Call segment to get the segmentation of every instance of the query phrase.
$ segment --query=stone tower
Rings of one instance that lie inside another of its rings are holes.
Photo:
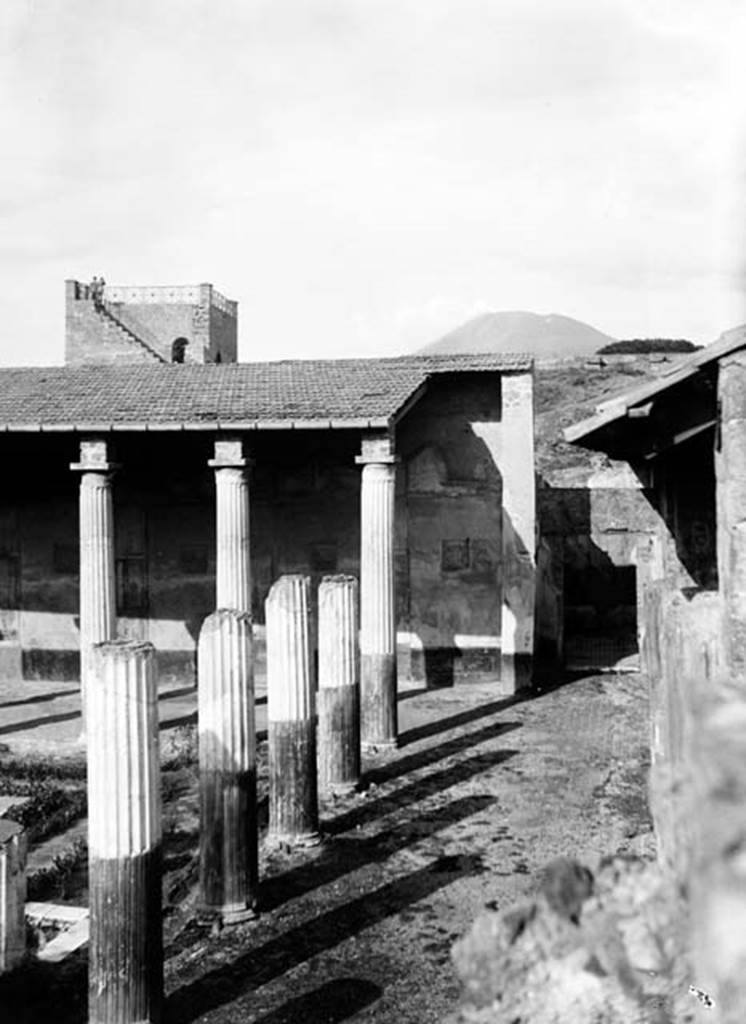
[[[233,363],[237,361],[237,302],[227,299],[210,284],[181,286],[127,287],[106,285],[101,295],[96,295],[92,287],[70,279],[66,282],[65,365],[142,363],[146,362],[173,363]]]

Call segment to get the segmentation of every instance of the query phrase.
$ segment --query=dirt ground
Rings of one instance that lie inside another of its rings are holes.
[[[519,701],[497,700],[488,686],[470,686],[401,695],[401,748],[394,754],[367,762],[364,792],[322,807],[323,844],[316,848],[293,853],[261,851],[261,914],[256,922],[215,934],[195,922],[197,815],[195,775],[188,757],[164,775],[166,1024],[293,1024],[376,1021],[380,1024],[427,1024],[442,1021],[459,1004],[460,988],[450,961],[450,947],[485,907],[502,909],[535,889],[538,871],[557,854],[573,855],[594,869],[600,857],[620,851],[652,852],[652,837],[645,791],[648,740],[645,680],[641,675],[608,675],[583,678]],[[86,1020],[84,952],[54,968],[36,964],[0,980],[0,1004],[16,1024],[47,1019],[72,1024]],[[266,816],[266,799],[260,800],[260,815]],[[266,743],[260,744],[260,756],[266,761]]]

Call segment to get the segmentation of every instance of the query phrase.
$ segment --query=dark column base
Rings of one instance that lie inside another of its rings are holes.
[[[320,687],[317,693],[319,789],[325,793],[349,793],[355,789],[360,779],[360,702],[358,685],[346,685],[335,687]]]
[[[269,842],[283,842],[298,845],[312,845],[320,841],[318,812],[316,746],[316,719],[306,719],[300,721],[268,722],[269,768]]]
[[[163,990],[162,900],[161,891],[162,861],[159,846],[147,852],[121,859],[102,859],[93,854],[89,858],[90,918],[89,972],[89,1024],[109,1024],[113,1021],[159,1024],[162,1018]]]
[[[531,688],[532,682],[533,659],[530,654],[503,654],[501,658],[500,688],[502,693],[509,694],[517,693]]]
[[[395,653],[389,654],[361,654],[361,744],[364,751],[392,750],[397,748],[397,670]]]
[[[239,773],[225,773],[218,771],[202,771],[200,775],[200,886],[201,900],[205,910],[220,916],[224,924],[237,923],[254,917],[258,890],[258,845],[256,803],[256,783],[254,771]]]

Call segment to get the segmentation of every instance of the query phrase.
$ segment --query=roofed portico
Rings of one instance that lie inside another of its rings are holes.
[[[117,631],[155,643],[163,682],[193,682],[196,637],[202,621],[223,600],[248,604],[261,631],[264,598],[277,576],[290,572],[310,573],[314,584],[332,571],[361,575],[362,634],[379,665],[392,664],[380,676],[395,695],[397,634],[401,675],[445,681],[478,677],[500,681],[501,565],[505,555],[501,518],[502,381],[530,380],[531,364],[523,357],[475,356],[209,366],[79,367],[0,371],[0,452],[8,465],[34,463],[50,470],[30,488],[20,479],[12,490],[19,517],[17,553],[21,553],[18,645],[23,651],[24,672],[31,677],[77,678],[81,620],[78,592],[77,483],[66,467],[79,460],[80,440],[104,439],[108,462],[119,466],[109,481],[113,524],[107,559],[113,554]],[[443,462],[439,480],[428,483],[421,475],[422,451]],[[381,459],[370,445],[383,437],[389,447]],[[225,571],[241,570],[224,594]],[[366,576],[376,584],[366,605]],[[448,657],[451,677],[444,679],[441,665]],[[520,538],[529,554],[533,538]]]

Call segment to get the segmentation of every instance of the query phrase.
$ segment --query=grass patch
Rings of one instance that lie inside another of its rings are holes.
[[[51,865],[32,874],[28,879],[28,900],[33,901],[62,901],[79,896],[87,887],[87,871],[88,849],[87,842],[81,838],[77,838],[70,847],[54,857]]]
[[[8,808],[5,816],[23,826],[30,844],[37,844],[48,837],[61,833],[74,822],[85,816],[87,809],[86,791],[82,788],[71,788],[44,781],[27,784],[26,793],[10,795],[23,795],[28,797],[27,802]]]
[[[85,759],[50,760],[32,756],[19,756],[0,759],[0,793],[27,795],[32,784],[47,782],[54,780],[61,783],[75,783],[84,782],[87,776]]]

